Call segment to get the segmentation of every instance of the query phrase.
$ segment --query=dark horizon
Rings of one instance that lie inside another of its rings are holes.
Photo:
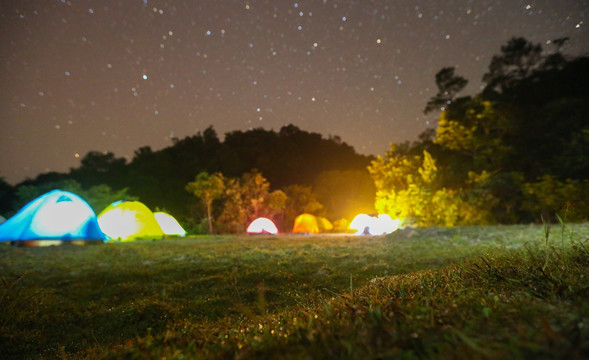
[[[246,3],[239,1],[165,3],[147,0],[104,4],[63,2],[5,1],[0,6],[2,66],[0,94],[0,117],[3,131],[0,140],[0,176],[12,184],[48,171],[62,172],[79,165],[80,158],[92,150],[114,152],[117,157],[131,158],[134,150],[145,145],[157,150],[170,145],[172,137],[185,138],[212,125],[220,136],[230,131],[261,127],[273,131],[291,123],[304,130],[328,136],[335,134],[361,154],[383,155],[392,143],[416,140],[419,133],[436,125],[438,113],[422,114],[426,103],[437,92],[434,76],[442,67],[455,66],[457,73],[470,81],[462,95],[478,93],[490,60],[511,37],[520,36],[553,51],[552,39],[570,37],[561,52],[573,56],[589,53],[589,34],[584,20],[589,1],[537,1],[531,4],[457,1],[451,6],[428,0],[407,6],[380,1],[366,3],[351,1],[295,2],[269,1]]]

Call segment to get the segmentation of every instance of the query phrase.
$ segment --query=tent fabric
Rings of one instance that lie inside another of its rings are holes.
[[[33,200],[20,209],[18,213],[0,225],[0,241],[54,240],[59,241],[104,241],[106,237],[99,227],[95,213],[85,200],[73,193],[60,190],[53,190]]]
[[[317,221],[319,230],[322,232],[327,232],[333,230],[334,228],[333,224],[326,218],[324,217],[317,217]]]
[[[138,201],[118,201],[110,205],[101,212],[98,216],[98,222],[103,232],[111,239],[123,241],[131,241],[139,239],[160,239],[164,237],[164,233],[158,223],[152,211],[145,205]]]
[[[278,230],[276,226],[273,221],[269,219],[264,217],[260,217],[251,222],[246,231],[247,233],[252,234],[277,234]]]
[[[296,217],[294,223],[293,229],[292,233],[318,234],[319,230],[317,219],[314,215],[305,213]]]
[[[182,237],[186,236],[186,232],[175,218],[171,215],[164,212],[155,212],[154,216],[158,224],[164,233],[165,235],[172,236],[178,236]]]

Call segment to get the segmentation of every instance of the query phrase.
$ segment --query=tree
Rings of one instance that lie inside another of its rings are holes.
[[[393,218],[404,219],[407,223],[419,226],[451,226],[486,223],[489,215],[482,209],[477,208],[464,199],[463,193],[459,190],[450,189],[442,186],[438,178],[439,172],[434,158],[425,150],[421,156],[394,156],[394,145],[385,158],[379,157],[369,166],[369,170],[374,179],[377,192],[376,196],[375,207],[378,213],[387,214]]]
[[[505,159],[511,151],[510,145],[505,141],[507,136],[511,134],[511,118],[505,111],[501,111],[495,103],[478,96],[451,106],[440,115],[436,136],[433,142],[446,148],[467,155],[472,161],[470,170],[480,171],[484,170],[491,171],[501,167]]]
[[[90,151],[82,158],[80,167],[71,169],[69,176],[81,184],[82,186],[87,188],[95,185],[106,184],[112,187],[121,188],[124,183],[123,179],[126,177],[126,158],[116,158],[113,152]]]
[[[438,89],[438,93],[429,100],[424,111],[425,114],[435,110],[445,109],[452,101],[458,92],[465,88],[469,81],[460,76],[455,75],[455,67],[447,67],[440,70],[435,76]]]
[[[572,221],[581,222],[589,219],[589,180],[579,181],[573,181],[569,179],[563,182],[550,175],[544,175],[535,182],[523,184],[524,193],[526,198],[523,206],[529,211],[541,216],[541,218],[536,218],[537,221],[555,221],[554,215],[557,215],[566,221]]]
[[[274,218],[275,216],[282,217],[284,209],[286,205],[286,194],[279,190],[270,192],[270,183],[259,171],[255,169],[244,174],[238,179],[234,179],[230,178],[226,180],[223,210],[218,220],[231,232],[241,232],[250,222],[259,217],[263,217]]]
[[[294,224],[294,219],[299,215],[303,213],[310,213],[316,215],[323,215],[323,205],[318,201],[317,197],[313,192],[311,186],[297,185],[290,185],[283,189],[287,196],[285,211],[285,222],[284,226],[291,229]]]
[[[114,190],[109,186],[105,184],[102,184],[93,186],[86,190],[82,190],[77,194],[85,199],[92,208],[98,214],[113,202],[122,200],[129,201],[137,201],[139,198],[128,193],[128,188],[118,189],[120,190]]]
[[[7,216],[9,211],[11,211],[12,205],[15,195],[14,196],[15,191],[14,187],[7,183],[3,177],[0,177],[0,215]]]
[[[211,175],[206,172],[201,172],[196,176],[195,181],[191,182],[186,185],[185,189],[203,201],[206,207],[207,214],[207,218],[209,222],[209,229],[210,233],[213,233],[212,215],[211,210],[213,201],[222,196],[225,188],[223,175],[220,173],[216,173]]]
[[[503,91],[508,88],[513,86],[519,81],[531,76],[534,70],[538,69],[543,59],[542,54],[542,48],[540,44],[534,44],[524,38],[514,38],[509,40],[507,44],[501,47],[501,54],[493,56],[487,73],[485,73],[482,80],[486,83],[488,89],[494,89],[498,88]]]

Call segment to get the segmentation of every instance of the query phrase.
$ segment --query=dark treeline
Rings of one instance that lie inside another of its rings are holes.
[[[589,219],[589,56],[567,57],[560,51],[567,38],[552,41],[549,50],[521,38],[512,38],[501,49],[501,53],[493,57],[483,80],[486,85],[481,92],[473,96],[456,97],[469,81],[456,74],[454,68],[444,68],[435,76],[439,92],[426,104],[425,113],[441,111],[437,129],[431,129],[421,134],[419,141],[395,146],[386,154],[386,159],[375,162],[370,169],[381,193],[376,210],[382,210],[391,198],[402,199],[407,202],[429,204],[431,214],[438,206],[440,215],[421,224],[517,223],[535,221],[555,221],[555,214],[576,221]],[[407,192],[407,177],[399,176],[404,166],[415,173],[418,167],[425,169],[425,158],[431,156],[436,166],[415,185],[421,192]],[[414,218],[424,218],[425,214],[413,213]],[[445,209],[452,209],[456,213],[450,217]],[[437,203],[428,200],[438,194]],[[389,208],[389,212],[402,211]]]
[[[174,139],[172,145],[157,151],[148,146],[137,149],[131,161],[117,157],[111,152],[91,151],[82,158],[80,166],[65,173],[49,172],[24,181],[12,188],[4,182],[0,182],[0,192],[3,196],[2,214],[12,213],[22,206],[24,201],[60,185],[79,184],[79,192],[99,186],[108,186],[109,198],[113,198],[113,193],[133,199],[138,199],[152,209],[163,209],[185,221],[201,221],[193,218],[202,216],[202,206],[196,198],[184,189],[200,172],[221,173],[226,177],[237,178],[255,169],[267,179],[272,189],[280,189],[293,185],[301,185],[315,188],[325,204],[325,210],[333,217],[354,216],[340,213],[343,199],[337,199],[347,194],[327,191],[326,187],[332,186],[334,190],[343,190],[333,182],[352,171],[363,179],[363,184],[368,183],[368,190],[361,195],[366,207],[372,208],[374,189],[366,169],[373,158],[355,153],[354,149],[336,136],[325,138],[319,134],[305,131],[293,125],[281,127],[278,132],[259,128],[246,131],[235,131],[225,134],[225,139],[221,141],[212,126],[200,133],[181,139]],[[32,188],[36,191],[23,191]]]

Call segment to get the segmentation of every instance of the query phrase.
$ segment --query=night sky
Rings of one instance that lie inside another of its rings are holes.
[[[348,1],[226,0],[104,0],[4,0],[0,2],[0,176],[12,184],[46,171],[63,171],[79,166],[80,159],[90,150],[111,151],[130,160],[135,149],[149,144],[155,151],[171,144],[171,137],[182,138],[213,126],[221,138],[228,131],[261,127],[276,130],[291,123],[307,131],[339,136],[362,154],[384,154],[390,144],[415,139],[421,131],[436,124],[437,113],[422,115],[426,102],[437,90],[433,76],[443,67],[455,65],[458,74],[471,81],[463,95],[477,93],[490,60],[512,36],[522,36],[551,50],[549,40],[569,36],[563,52],[574,56],[589,53],[588,0],[501,1],[369,0]]]

